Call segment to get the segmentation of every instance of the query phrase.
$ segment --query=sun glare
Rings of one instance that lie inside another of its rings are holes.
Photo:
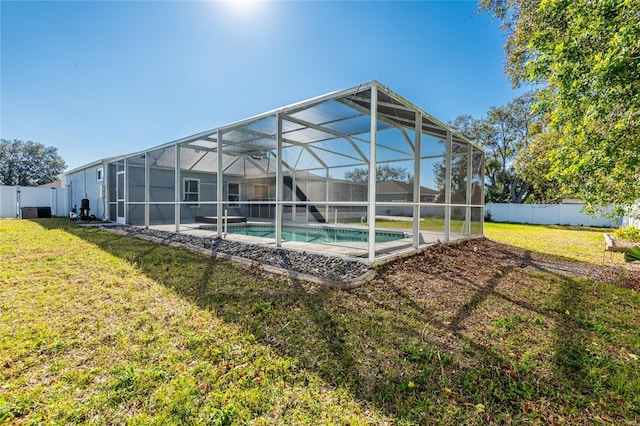
[[[237,13],[247,14],[255,12],[260,5],[261,1],[257,0],[225,0],[224,4],[225,3],[233,10]]]
[[[231,31],[236,34],[254,35],[265,31],[269,31],[273,23],[272,19],[272,8],[267,6],[267,1],[261,0],[227,0],[209,3],[216,7],[218,13],[222,13],[225,27],[231,27]],[[219,15],[217,19],[221,19]]]

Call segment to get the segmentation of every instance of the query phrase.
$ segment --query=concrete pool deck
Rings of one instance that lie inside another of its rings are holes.
[[[336,256],[365,261],[368,255],[368,243],[362,242],[316,243],[293,241],[282,241],[282,248],[292,250]],[[389,260],[415,253],[412,237],[386,242],[376,243],[376,260],[374,264],[384,263]],[[216,231],[201,229],[204,224],[200,223],[187,223],[180,225],[180,233],[203,238],[212,238],[217,236]],[[275,247],[275,239],[228,233],[223,238],[232,241],[264,245],[268,247]],[[438,242],[444,242],[444,231],[421,230],[419,240],[419,250],[430,246]],[[177,231],[174,224],[168,225],[155,225],[148,227],[152,229],[171,232]],[[327,225],[323,224],[317,226],[360,229],[367,231],[366,226],[348,225]],[[450,241],[473,238],[461,233],[450,232]],[[377,231],[406,232],[411,232],[411,229],[378,227]],[[303,223],[284,222],[283,226],[306,226],[309,224]],[[265,222],[258,222],[248,221],[247,224],[265,224]]]

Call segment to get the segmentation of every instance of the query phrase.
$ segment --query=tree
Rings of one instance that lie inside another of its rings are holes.
[[[559,137],[556,131],[550,130],[536,132],[532,135],[530,143],[518,153],[514,164],[516,172],[525,180],[531,183],[533,189],[531,196],[532,201],[540,203],[559,203],[564,198],[562,188],[557,179],[548,176],[548,172],[551,168],[551,162],[549,154],[554,148]]]
[[[451,193],[451,202],[456,203],[466,203],[467,181],[467,166],[468,162],[466,153],[459,154],[455,152],[458,145],[454,145],[454,151],[452,155],[450,189]],[[444,203],[446,200],[446,190],[447,186],[446,177],[446,166],[444,162],[438,162],[433,165],[436,187],[438,190],[434,201],[438,203]]]
[[[538,109],[550,117],[549,129],[558,137],[549,153],[550,167],[548,178],[557,179],[565,191],[586,201],[588,212],[615,202],[617,207],[613,214],[619,214],[640,199],[640,57],[640,6],[637,0],[568,0],[546,1],[512,0],[480,0],[480,10],[490,11],[503,21],[503,28],[509,33],[505,48],[507,59],[505,70],[515,87],[527,82],[545,86],[538,96]]]
[[[51,147],[46,147],[41,144],[30,141],[12,140],[0,139],[0,184],[7,185],[36,186],[53,182],[57,177],[66,167],[66,165],[62,158],[57,154],[57,148]]]
[[[539,119],[538,114],[532,112],[531,107],[534,97],[533,92],[527,92],[504,106],[492,107],[485,117],[477,120],[468,115],[459,116],[453,121],[449,125],[470,139],[475,141],[485,149],[485,161],[486,195],[488,201],[495,202],[502,202],[523,203],[532,195],[533,187],[532,183],[523,178],[515,167],[515,162],[519,153],[529,145],[532,132],[539,127],[535,126]]]
[[[387,164],[383,164],[376,167],[376,182],[387,181],[397,181],[409,183],[413,182],[413,176],[408,172],[406,168],[399,166],[395,166]],[[364,167],[365,168],[355,168],[345,173],[345,179],[357,182],[368,182],[369,172],[368,168]]]

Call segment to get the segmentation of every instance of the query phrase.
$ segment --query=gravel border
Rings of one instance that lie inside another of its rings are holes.
[[[159,243],[199,252],[220,259],[230,260],[251,267],[258,267],[266,272],[271,273],[285,275],[292,279],[312,282],[346,290],[358,287],[369,282],[377,275],[374,269],[363,263],[344,259],[339,257],[278,248],[217,238],[206,238],[172,232],[149,229],[135,226],[122,225],[98,227],[119,234],[140,238]]]

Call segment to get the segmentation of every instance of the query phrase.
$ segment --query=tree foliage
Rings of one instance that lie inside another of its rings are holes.
[[[549,176],[548,172],[551,168],[551,162],[549,154],[554,148],[559,137],[557,133],[553,130],[539,131],[534,130],[529,144],[518,152],[515,160],[514,167],[515,170],[523,180],[531,183],[532,187],[531,201],[539,203],[547,203],[551,204],[561,202],[564,197],[562,188],[557,179]],[[536,127],[540,127],[539,123]]]
[[[407,171],[407,169],[403,167],[386,164],[376,166],[376,182],[387,181],[396,181],[409,183],[413,182],[413,175]],[[369,175],[369,171],[367,167],[355,168],[345,173],[345,179],[357,182],[368,182]]]
[[[640,0],[480,0],[481,10],[490,11],[503,21],[503,28],[509,33],[505,48],[507,57],[506,72],[514,85],[529,83],[545,85],[538,98],[540,111],[550,114],[549,129],[555,141],[548,154],[549,162],[548,177],[556,179],[566,191],[586,202],[590,211],[614,202],[619,208],[616,213],[640,200]]]
[[[53,182],[61,172],[65,169],[66,165],[62,158],[57,154],[57,148],[53,147],[46,147],[41,144],[30,141],[12,140],[0,139],[0,184],[7,185],[36,186]]]
[[[539,128],[537,124],[539,117],[530,110],[534,98],[532,92],[528,92],[503,106],[493,107],[488,111],[487,116],[480,119],[475,119],[469,115],[460,116],[448,124],[453,128],[482,146],[485,150],[485,165],[486,193],[487,201],[521,203],[526,201],[533,193],[534,185],[531,180],[524,179],[515,166],[515,161],[520,153],[528,147],[533,133]]]
[[[451,179],[450,183],[451,199],[451,203],[458,203],[462,204],[466,203],[468,172],[467,174],[468,159],[466,149],[460,149],[458,145],[454,144],[453,147],[451,167]],[[436,162],[433,167],[434,175],[437,191],[434,201],[438,203],[446,203],[446,190],[447,186],[446,177],[446,166],[445,162]],[[475,198],[479,193],[472,188],[472,204],[480,204],[483,200]],[[481,163],[479,158],[475,157],[471,160],[473,165],[477,165]],[[481,185],[483,182],[472,180],[472,186]]]

